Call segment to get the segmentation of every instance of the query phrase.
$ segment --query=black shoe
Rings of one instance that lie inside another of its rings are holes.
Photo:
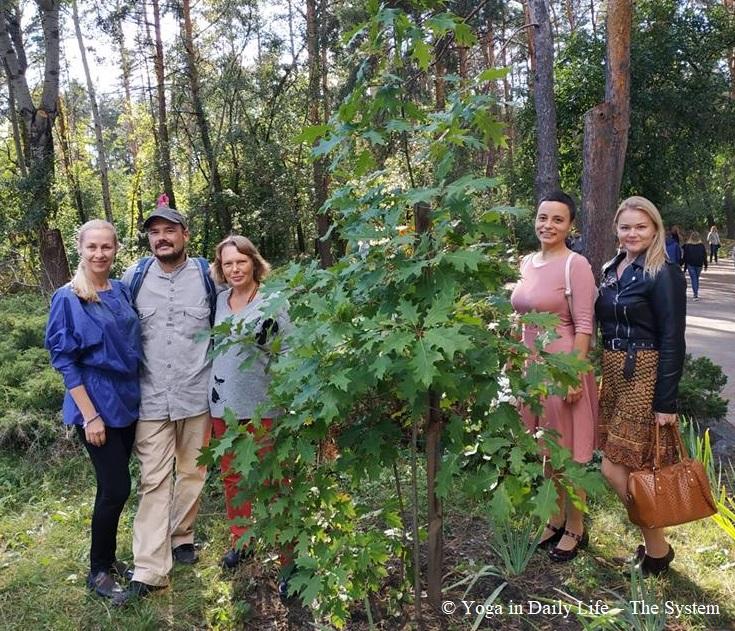
[[[293,573],[295,568],[293,563],[289,563],[286,567],[282,567],[277,586],[277,591],[280,599],[287,600],[290,598],[289,593],[289,580]]]
[[[112,603],[117,606],[121,606],[132,600],[133,600],[145,597],[154,592],[164,589],[167,586],[162,586],[150,585],[136,580],[132,580],[127,589],[120,594],[115,595],[112,600]]]
[[[543,549],[547,549],[553,545],[557,544],[563,536],[564,532],[564,525],[558,527],[551,524],[552,523],[547,523],[545,527],[553,531],[553,534],[549,537],[541,541],[540,540],[536,547]]]
[[[658,576],[668,571],[670,563],[673,561],[675,555],[673,547],[669,544],[669,550],[664,557],[651,557],[645,553],[645,547],[644,550],[644,555],[640,566],[643,576]]]
[[[588,544],[589,540],[588,534],[586,530],[580,535],[565,529],[563,534],[576,540],[577,542],[573,548],[566,550],[555,547],[549,551],[549,557],[552,561],[559,562],[566,562],[572,560],[577,556],[579,549],[586,548]]]
[[[232,547],[221,559],[220,563],[222,568],[228,570],[235,569],[238,565],[246,560],[250,555],[249,547],[242,550],[238,550]]]
[[[128,581],[132,580],[134,568],[121,561],[115,561],[112,565],[109,570],[109,574],[114,577],[120,578]]]
[[[105,598],[113,598],[120,595],[124,592],[123,588],[117,582],[108,572],[100,571],[93,576],[91,572],[87,575],[87,585],[89,589],[93,591],[98,595]]]
[[[277,587],[278,594],[279,598],[286,601],[289,597],[288,590],[289,592],[289,583],[288,578],[284,577],[279,579]]]
[[[198,560],[198,556],[193,544],[182,544],[173,549],[172,553],[174,558],[177,562],[190,565],[196,563]]]

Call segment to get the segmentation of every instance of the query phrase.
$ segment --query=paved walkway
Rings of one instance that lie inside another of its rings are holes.
[[[723,391],[723,397],[729,399],[727,420],[735,426],[735,266],[732,259],[720,257],[719,263],[710,265],[708,271],[702,273],[700,280],[699,302],[693,302],[691,289],[687,287],[687,324],[686,335],[687,351],[695,357],[706,356],[721,367],[729,379]]]

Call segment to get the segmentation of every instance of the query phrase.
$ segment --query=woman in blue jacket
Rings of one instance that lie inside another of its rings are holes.
[[[52,299],[45,341],[53,366],[62,374],[67,391],[63,405],[64,424],[73,426],[89,455],[96,473],[97,489],[91,526],[90,571],[87,580],[88,587],[101,596],[111,598],[123,591],[114,576],[123,574],[124,565],[116,561],[116,543],[119,517],[130,492],[131,482],[128,464],[133,445],[140,398],[138,367],[141,356],[139,323],[127,289],[120,281],[110,279],[109,274],[118,249],[117,235],[111,223],[93,219],[81,227],[76,241],[81,261],[71,282],[57,290]]]

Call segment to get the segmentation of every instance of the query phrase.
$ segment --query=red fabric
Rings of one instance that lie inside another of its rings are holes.
[[[236,472],[231,472],[231,464],[234,457],[232,453],[226,453],[221,460],[221,469],[225,495],[225,501],[227,517],[230,522],[237,517],[244,517],[249,518],[251,514],[251,501],[246,501],[239,505],[234,505],[233,501],[239,491],[239,484],[242,477]],[[216,438],[223,436],[226,430],[226,424],[223,419],[212,417],[212,423],[213,431]],[[230,529],[233,546],[248,529],[244,526],[231,524]],[[258,456],[261,457],[273,448],[262,436],[260,440],[265,444],[258,451]],[[261,422],[262,426],[266,431],[270,431],[273,420],[265,417]],[[255,429],[248,419],[242,419],[240,423],[247,423],[247,432],[254,433]]]

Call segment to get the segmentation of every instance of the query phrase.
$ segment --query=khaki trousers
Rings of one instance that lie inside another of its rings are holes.
[[[197,466],[196,462],[202,447],[208,444],[211,431],[209,412],[196,416],[174,421],[168,419],[139,421],[137,425],[134,450],[140,462],[139,505],[134,521],[133,538],[134,572],[133,579],[150,585],[163,586],[168,585],[168,575],[172,567],[172,549],[182,544],[194,543],[193,528],[199,507],[200,495],[206,478],[206,467]]]

